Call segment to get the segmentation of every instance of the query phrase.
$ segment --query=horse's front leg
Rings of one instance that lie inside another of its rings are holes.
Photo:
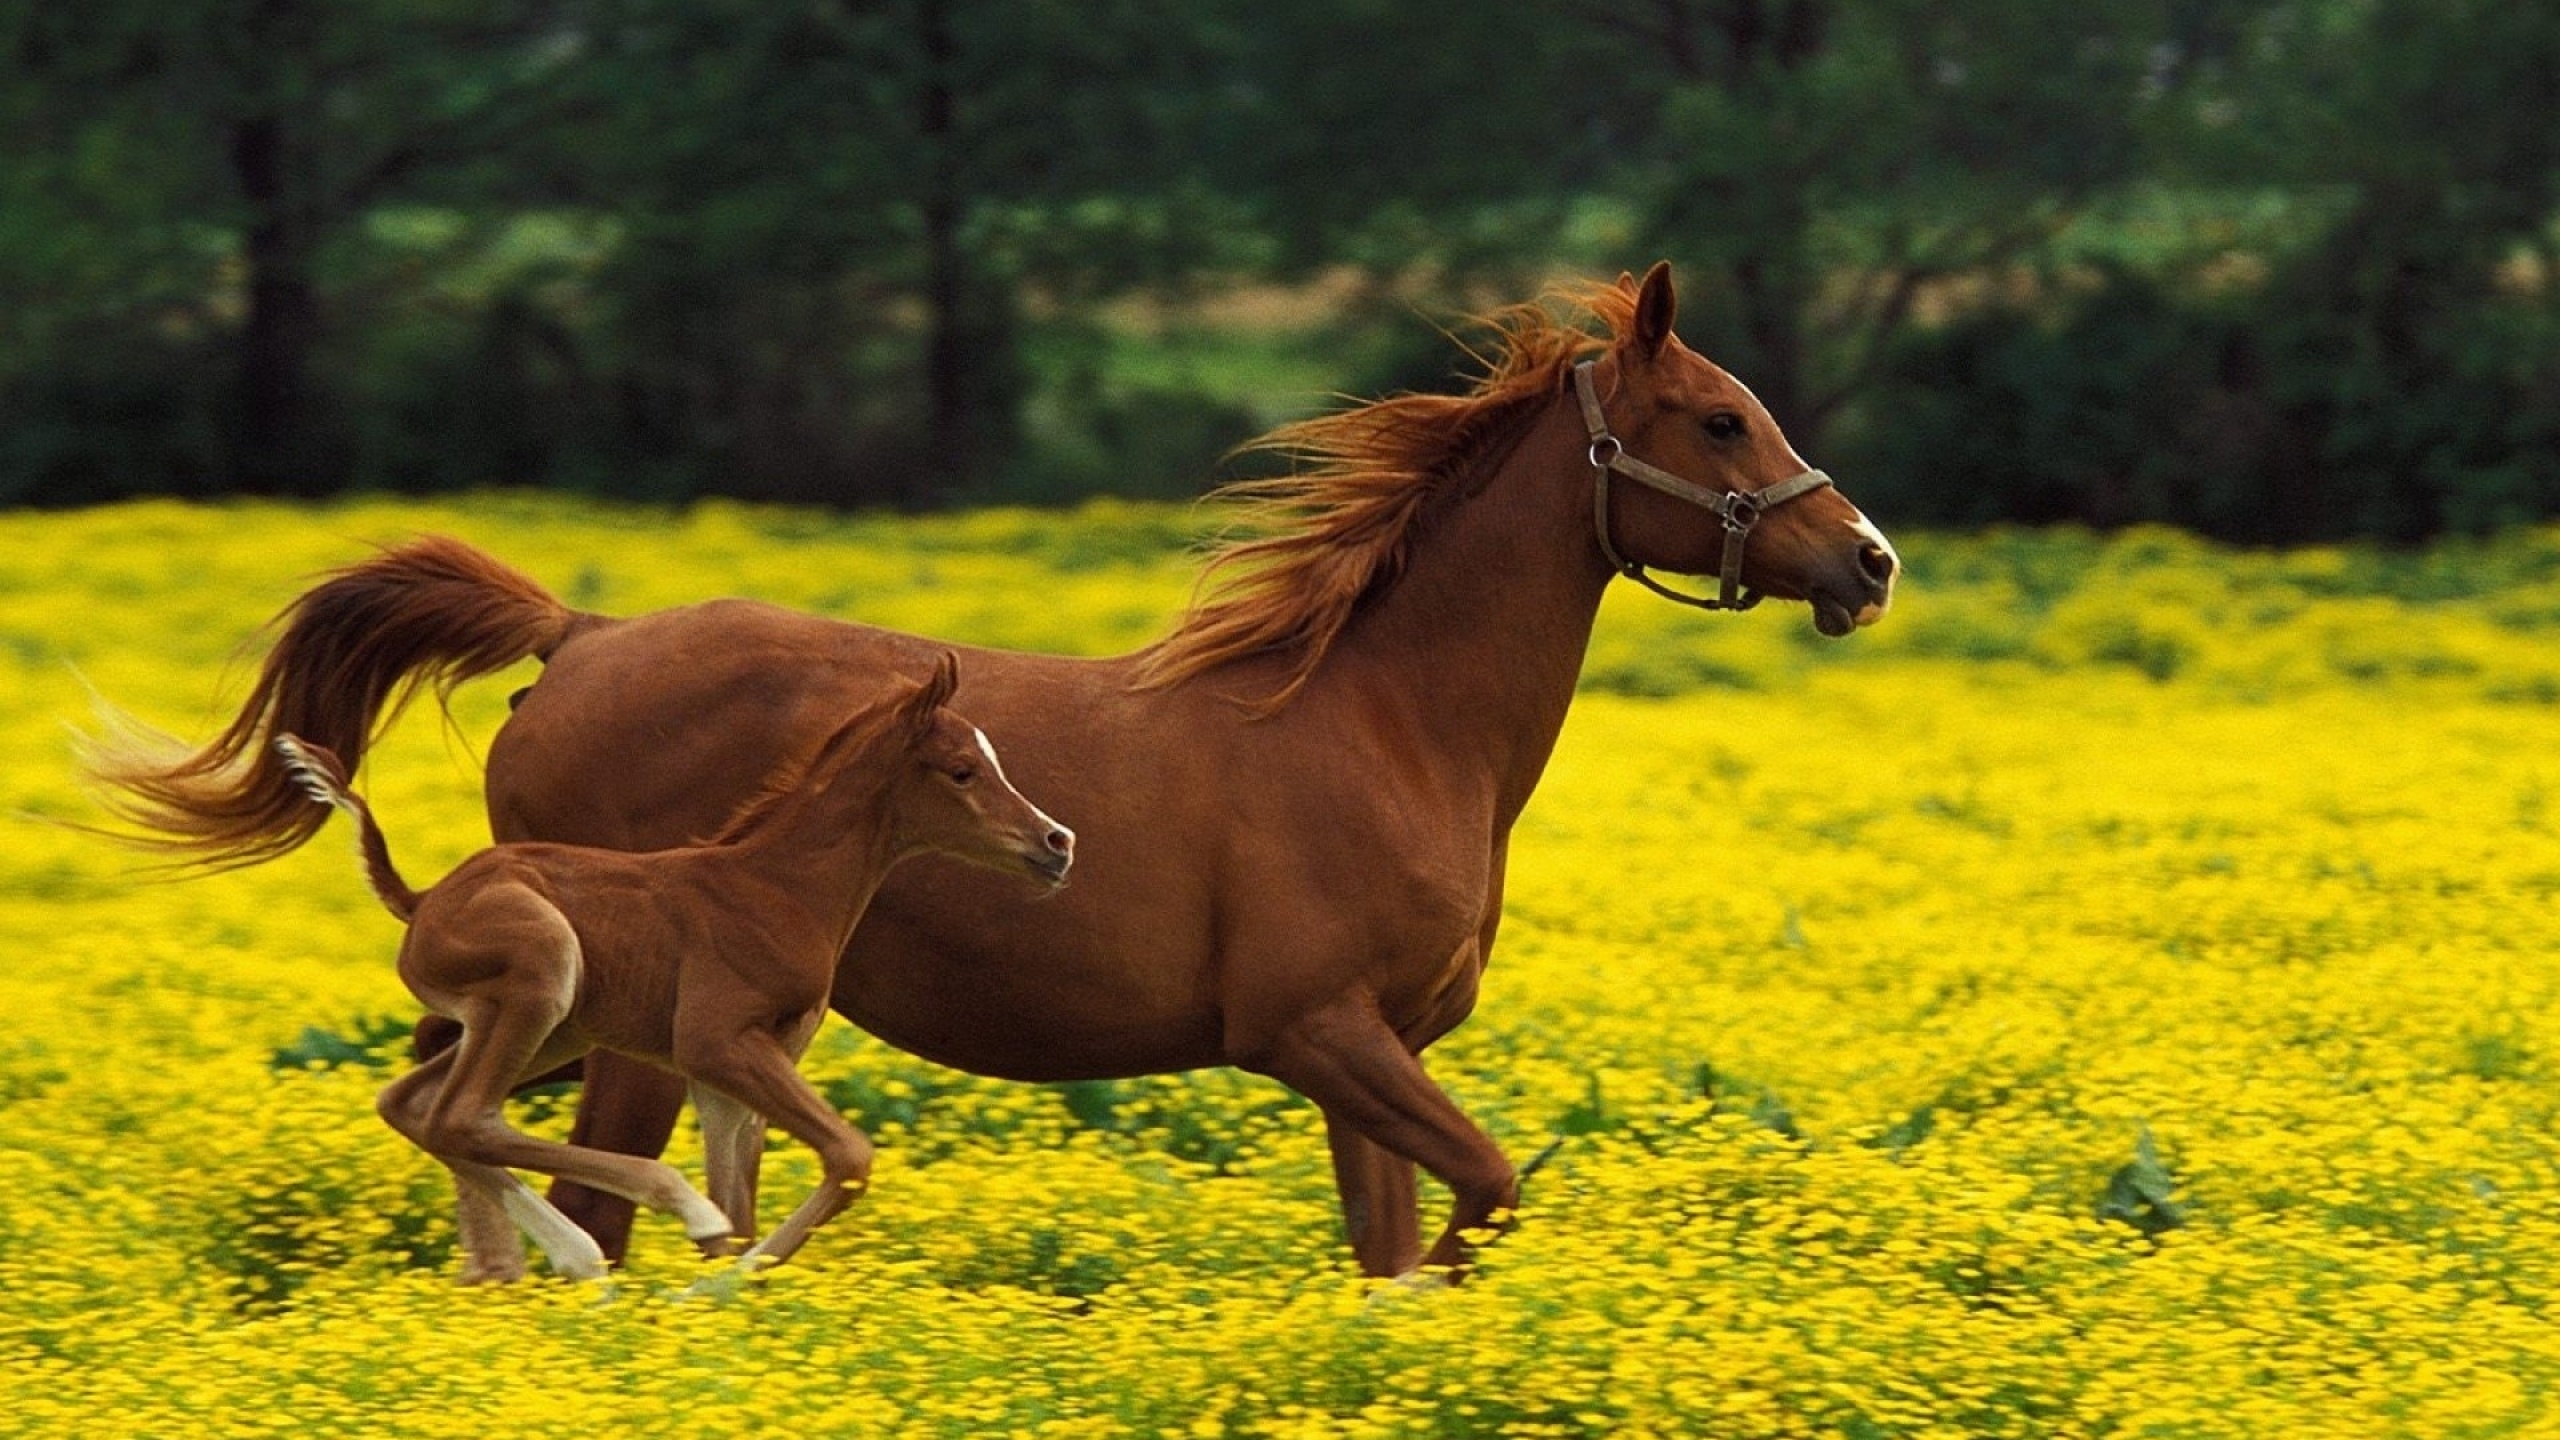
[[[1287,1084],[1320,1105],[1335,1131],[1348,1128],[1376,1146],[1431,1173],[1450,1188],[1453,1202],[1449,1220],[1421,1263],[1448,1269],[1453,1279],[1461,1277],[1472,1256],[1466,1233],[1506,1223],[1517,1198],[1517,1173],[1500,1148],[1437,1087],[1367,994],[1352,994],[1298,1018],[1259,1053],[1240,1062]],[[1386,1218],[1373,1213],[1367,1219],[1372,1226]],[[1336,1144],[1338,1173],[1343,1150]],[[1363,1167],[1374,1177],[1378,1166]]]
[[[1421,1254],[1414,1162],[1384,1148],[1328,1110],[1326,1122],[1347,1240],[1365,1274],[1389,1278],[1414,1270]]]
[[[717,1091],[738,1109],[760,1116],[815,1151],[822,1166],[821,1184],[766,1237],[739,1257],[744,1270],[789,1259],[817,1228],[839,1213],[867,1188],[874,1155],[870,1139],[842,1117],[795,1067],[825,1011],[813,1008],[806,1022],[782,1034],[755,1024],[721,1023],[703,1016],[678,1024],[676,1064],[695,1081],[697,1091]]]
[[[752,1108],[711,1087],[696,1082],[688,1087],[703,1137],[708,1194],[729,1218],[735,1238],[750,1243],[756,1235],[756,1210],[760,1165],[765,1146],[765,1122]]]

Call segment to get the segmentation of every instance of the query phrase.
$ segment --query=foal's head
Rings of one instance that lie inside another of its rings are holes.
[[[959,680],[957,656],[945,651],[928,680],[888,702],[885,715],[873,709],[851,718],[821,749],[808,778],[814,786],[826,786],[841,773],[860,765],[880,780],[877,795],[893,854],[936,851],[1000,870],[1027,874],[1055,888],[1064,884],[1073,854],[1074,834],[1021,795],[1007,779],[987,735],[949,706]]]
[[[1767,410],[1744,384],[1682,343],[1672,330],[1677,301],[1668,264],[1658,264],[1639,282],[1622,276],[1618,296],[1632,308],[1592,375],[1609,424],[1624,452],[1716,492],[1762,492],[1809,470]],[[1890,543],[1838,490],[1825,486],[1765,509],[1744,542],[1741,583],[1771,596],[1810,602],[1820,632],[1837,637],[1882,618],[1900,566]],[[1637,483],[1612,486],[1602,523],[1624,560],[1685,574],[1717,574],[1732,536],[1720,519],[1704,509]]]

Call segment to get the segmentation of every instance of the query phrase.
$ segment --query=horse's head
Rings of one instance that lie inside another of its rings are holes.
[[[1015,790],[1004,774],[994,748],[984,732],[953,710],[949,702],[958,684],[957,656],[945,651],[930,678],[898,702],[889,733],[905,748],[899,773],[893,778],[889,800],[894,837],[902,849],[931,849],[1004,871],[1029,873],[1052,887],[1064,885],[1073,854],[1074,835]]]
[[[1676,303],[1669,265],[1656,264],[1640,283],[1621,277],[1633,311],[1607,352],[1574,376],[1576,399],[1592,437],[1597,543],[1616,569],[1660,591],[1643,568],[1723,576],[1723,592],[1715,603],[1663,592],[1711,608],[1742,608],[1762,594],[1810,603],[1820,632],[1836,637],[1880,619],[1889,604],[1900,563],[1888,540],[1827,479],[1806,465],[1757,398],[1739,381],[1683,344],[1672,332]]]

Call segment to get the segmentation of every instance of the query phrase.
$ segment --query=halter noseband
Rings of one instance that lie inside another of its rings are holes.
[[[1717,492],[1630,456],[1608,427],[1592,377],[1595,361],[1584,360],[1573,368],[1574,385],[1590,441],[1588,454],[1595,473],[1594,528],[1601,550],[1616,572],[1671,600],[1709,610],[1748,610],[1763,598],[1758,592],[1745,590],[1739,577],[1746,538],[1764,513],[1784,503],[1833,483],[1824,471],[1808,470],[1754,492]],[[1710,599],[1678,592],[1652,579],[1641,564],[1622,557],[1610,539],[1609,484],[1613,472],[1716,514],[1725,526],[1718,598]]]

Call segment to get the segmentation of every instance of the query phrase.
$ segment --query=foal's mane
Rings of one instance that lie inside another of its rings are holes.
[[[866,710],[851,717],[816,746],[776,767],[755,792],[739,804],[716,831],[695,843],[705,848],[736,844],[755,831],[781,804],[801,789],[825,758],[835,751],[850,731],[883,723],[875,713]]]
[[[1171,686],[1231,661],[1267,654],[1289,657],[1284,683],[1249,707],[1261,715],[1279,711],[1302,689],[1362,603],[1387,588],[1403,570],[1425,520],[1461,495],[1457,479],[1517,439],[1519,422],[1558,392],[1571,364],[1607,343],[1589,329],[1595,319],[1617,337],[1632,325],[1635,297],[1632,284],[1585,283],[1478,317],[1471,323],[1491,332],[1490,345],[1465,347],[1484,372],[1462,395],[1403,394],[1282,426],[1240,449],[1289,456],[1292,473],[1222,486],[1211,498],[1237,502],[1238,537],[1212,551],[1187,610],[1170,634],[1141,656],[1138,683],[1145,689]]]
[[[924,684],[910,691],[878,699],[847,716],[816,745],[775,768],[757,790],[733,810],[718,830],[696,844],[706,847],[728,845],[742,841],[822,771],[842,758],[869,748],[889,727],[905,724],[912,734],[920,734],[925,716],[948,702],[958,685],[956,661],[947,651]]]

